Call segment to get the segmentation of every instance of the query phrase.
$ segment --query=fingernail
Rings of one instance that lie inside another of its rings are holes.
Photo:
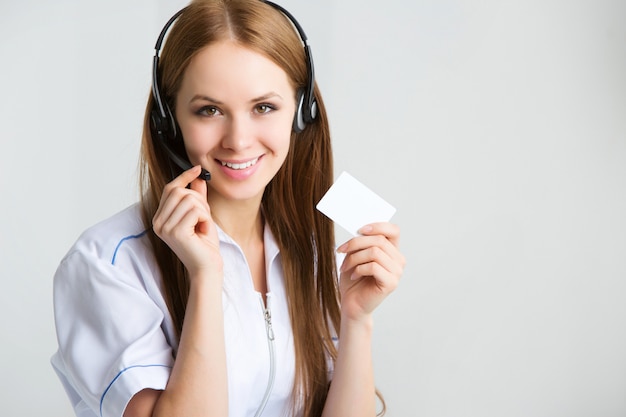
[[[361,234],[371,232],[373,228],[372,227],[372,226],[367,225],[365,226],[364,226],[357,231]]]
[[[347,248],[347,243],[345,243],[343,244],[336,249],[337,252],[341,253],[345,253],[345,252]]]

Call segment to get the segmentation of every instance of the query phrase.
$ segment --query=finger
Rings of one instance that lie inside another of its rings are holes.
[[[155,220],[162,217],[168,217],[170,212],[175,208],[179,201],[189,193],[197,197],[198,201],[208,209],[206,182],[198,179],[194,174],[200,170],[200,165],[182,173],[182,174],[164,187],[160,202],[153,218],[153,225],[158,222]],[[191,183],[187,182],[191,177]],[[190,189],[186,188],[189,183]]]
[[[347,271],[361,264],[374,261],[378,262],[393,274],[397,275],[401,275],[405,265],[406,261],[404,257],[397,246],[384,236],[380,235],[372,236],[360,236],[353,238],[337,250],[347,254],[340,268],[340,271]]]
[[[206,181],[199,178],[196,178],[190,182],[190,189],[196,192],[205,199],[206,199],[207,195],[207,185]]]
[[[163,204],[169,197],[171,193],[175,190],[179,188],[185,188],[196,178],[197,178],[202,168],[198,165],[182,173],[177,177],[166,185],[163,190],[157,211],[155,213],[155,217],[159,215],[163,208]]]
[[[392,256],[395,253],[399,253],[399,250],[389,239],[382,235],[375,235],[371,236],[358,236],[351,239],[336,250],[340,253],[349,254],[370,248],[375,246],[380,248]]]
[[[399,242],[400,234],[400,228],[396,225],[392,223],[386,222],[380,222],[376,223],[372,223],[364,226],[360,229],[358,231],[359,234],[364,236],[381,235],[385,236],[388,239],[395,245],[398,246]]]
[[[209,218],[207,206],[198,202],[197,197],[190,193],[187,193],[180,199],[171,198],[164,204],[173,207],[164,209],[161,215],[155,219],[153,226],[157,233],[166,234],[176,234],[176,230],[180,229],[184,235],[195,233],[195,228],[198,223],[207,222]]]
[[[371,246],[364,249],[348,254],[342,263],[340,271],[344,272],[353,268],[359,265],[371,262],[376,262],[380,264],[388,270],[393,270],[393,260],[390,255],[378,246]]]
[[[201,197],[199,193],[193,190],[179,187],[173,190],[165,201],[161,202],[158,210],[153,219],[153,228],[157,234],[170,233],[183,216],[192,209],[197,208],[199,211],[196,224],[208,221],[210,217],[209,213],[210,211],[206,197]],[[199,229],[203,229],[201,226]]]
[[[199,221],[196,225],[196,231],[199,233],[206,234],[210,232],[210,225],[212,222],[212,218],[209,205],[207,199],[207,193],[208,189],[206,181],[199,178],[195,178],[190,184],[190,189],[196,193],[200,197],[202,202],[202,206],[206,209],[207,220]]]
[[[190,184],[190,189],[199,200],[202,206],[210,213],[210,209],[207,198],[207,193],[208,189],[206,180],[201,179],[196,177]]]
[[[400,278],[400,277],[391,273],[378,264],[373,262],[369,263],[363,264],[355,268],[350,277],[350,281],[356,281],[365,278],[371,278],[376,282],[376,286],[384,292],[387,293],[391,292],[397,288]]]
[[[161,229],[163,226],[171,217],[183,200],[195,192],[181,187],[176,187],[167,192],[167,197],[164,191],[161,201],[153,218],[153,228],[157,230]]]
[[[360,234],[350,240],[337,248],[337,252],[343,253],[347,253],[351,251],[362,249],[366,246],[371,244],[369,238],[378,236],[390,242],[393,246],[398,247],[399,245],[399,240],[400,232],[398,226],[390,223],[375,223],[362,227],[359,231]]]
[[[174,184],[177,186],[182,186],[186,187],[189,184],[195,179],[197,179],[201,171],[201,165],[197,165],[180,174],[180,175],[173,180],[170,184]]]
[[[166,233],[179,241],[204,234],[199,229],[198,225],[204,224],[208,221],[208,217],[203,209],[194,205],[189,207],[185,211],[182,206],[178,208],[176,212],[166,223],[163,228]]]
[[[185,188],[195,179],[196,179],[201,171],[200,165],[197,165],[188,170],[185,171],[166,185],[164,188],[162,196],[162,200],[167,199],[170,193],[174,190],[178,188]]]
[[[392,250],[392,254],[386,251],[377,246],[372,246],[352,253],[348,255],[341,266],[341,272],[360,269],[362,265],[373,264],[378,265],[387,272],[395,276],[401,276],[404,268],[404,261],[403,257],[393,246],[389,244]]]

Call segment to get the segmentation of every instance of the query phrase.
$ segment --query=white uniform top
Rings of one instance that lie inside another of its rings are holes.
[[[163,390],[166,386],[174,360],[177,343],[174,327],[161,291],[161,277],[141,218],[140,207],[136,204],[85,231],[61,262],[54,278],[54,308],[59,349],[52,358],[52,364],[62,382],[78,417],[121,417],[131,396],[145,388]],[[266,399],[263,416],[285,416],[289,410],[294,377],[295,356],[279,250],[271,232],[266,225],[264,236],[268,291],[266,312],[260,293],[255,291],[243,250],[227,235],[219,229],[220,249],[224,262],[224,283],[223,300],[229,400],[229,417],[252,417]],[[265,315],[271,311],[271,320]]]

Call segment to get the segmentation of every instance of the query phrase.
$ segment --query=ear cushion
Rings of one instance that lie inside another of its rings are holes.
[[[151,132],[153,139],[157,139],[166,142],[173,141],[177,134],[176,125],[173,116],[169,108],[166,103],[165,108],[166,117],[164,118],[160,113],[156,106],[151,110],[150,123]]]
[[[299,133],[303,131],[306,126],[306,122],[305,121],[303,112],[304,98],[304,92],[301,88],[298,92],[296,103],[296,109],[293,122],[293,126],[292,128],[294,132]]]
[[[310,111],[309,117],[310,119],[309,123],[313,122],[317,115],[317,102],[314,98],[311,106]]]

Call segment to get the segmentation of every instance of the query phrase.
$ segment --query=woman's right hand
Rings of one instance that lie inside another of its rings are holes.
[[[219,250],[219,243],[216,226],[211,216],[210,209],[207,199],[207,186],[205,181],[197,178],[201,171],[199,165],[186,171],[165,186],[158,208],[153,218],[153,230],[172,250],[186,267],[190,277],[201,275],[214,275],[221,278],[223,262]]]

